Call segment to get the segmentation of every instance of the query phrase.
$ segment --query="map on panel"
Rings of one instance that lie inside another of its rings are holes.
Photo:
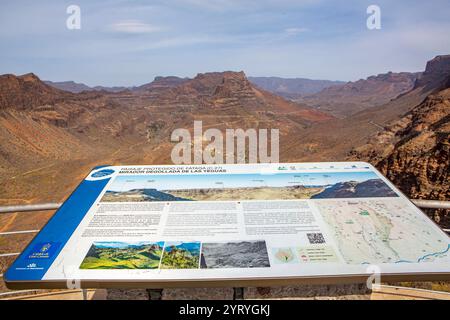
[[[340,251],[347,263],[363,264],[380,263],[414,263],[435,261],[449,256],[450,246],[447,239],[441,233],[436,233],[429,219],[423,215],[418,215],[405,206],[404,201],[396,199],[382,200],[350,200],[346,201],[324,200],[316,203],[324,219],[331,230]],[[407,241],[412,235],[416,241]]]

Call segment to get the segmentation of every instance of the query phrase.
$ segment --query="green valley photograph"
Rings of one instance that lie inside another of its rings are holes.
[[[195,269],[199,268],[200,242],[168,242],[165,247],[163,257],[161,263],[161,269]]]
[[[79,269],[158,269],[164,244],[164,242],[137,242],[133,243],[119,242],[94,242],[85,257]]]

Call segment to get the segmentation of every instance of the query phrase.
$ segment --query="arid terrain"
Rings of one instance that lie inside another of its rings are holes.
[[[227,128],[280,128],[280,140],[290,139],[314,124],[331,120],[332,116],[286,100],[251,86],[243,72],[201,74],[191,80],[173,83],[160,78],[150,85],[119,93],[95,92],[70,93],[58,90],[45,84],[32,74],[17,77],[9,75],[0,77],[1,101],[0,105],[1,141],[0,171],[2,179],[0,190],[2,203],[37,201],[62,200],[91,167],[102,164],[156,164],[171,163],[170,152],[175,143],[170,141],[171,132],[178,127],[192,130],[194,120],[203,120],[203,130],[212,127],[223,130]],[[27,93],[19,100],[14,100],[23,93]]]
[[[409,72],[395,73],[390,72],[385,74],[380,74],[376,76],[371,76],[366,79],[361,79],[355,82],[350,82],[343,84],[330,86],[325,88],[319,92],[299,97],[293,100],[299,102],[305,103],[320,110],[334,115],[338,117],[343,118],[363,110],[385,104],[396,98],[401,94],[410,91],[414,86],[415,82],[421,73],[407,73]]]
[[[450,56],[440,56],[428,62],[424,73],[392,73],[370,77],[365,80],[328,87],[308,97],[302,97],[293,101],[264,90],[251,83],[243,72],[222,72],[199,74],[194,78],[159,77],[149,84],[131,88],[97,88],[81,89],[42,81],[34,74],[0,76],[0,205],[63,201],[93,166],[108,164],[171,164],[170,153],[175,143],[170,141],[171,132],[178,127],[192,130],[194,120],[203,120],[203,129],[210,128],[226,129],[273,128],[280,129],[280,162],[363,160],[372,162],[405,193],[412,197],[432,199],[449,199],[449,162]],[[39,229],[52,214],[53,213],[5,214],[0,216],[0,231]],[[19,235],[7,238],[0,236],[0,253],[18,251],[32,238],[28,235]],[[448,212],[433,212],[433,217],[443,226],[450,226]],[[3,272],[9,261],[3,259],[0,266]],[[77,93],[57,89],[70,87]]]

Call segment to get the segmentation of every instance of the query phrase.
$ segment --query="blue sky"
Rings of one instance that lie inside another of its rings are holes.
[[[282,173],[271,175],[249,174],[222,174],[200,175],[141,175],[118,176],[109,188],[109,190],[116,191],[126,191],[134,189],[152,188],[159,190],[171,190],[191,188],[193,189],[206,188],[228,188],[251,187],[263,187],[267,186],[274,187],[279,187],[297,185],[324,185],[333,184],[344,181],[364,181],[377,178],[379,177],[373,172],[346,172],[340,173],[335,172],[331,173],[295,173]]]
[[[422,71],[427,61],[437,55],[450,53],[450,18],[450,0],[419,1],[415,0],[228,0],[156,0],[152,1],[132,0],[82,0],[60,1],[2,0],[0,4],[0,73],[22,74],[32,71],[42,78],[55,81],[72,80],[90,85],[137,85],[149,82],[159,75],[195,76],[199,72],[234,70],[244,70],[247,75],[260,76],[305,77],[314,79],[353,80],[388,71]],[[382,29],[369,31],[366,27],[367,7],[371,4],[380,5],[382,17]],[[81,7],[81,30],[67,30],[66,25],[66,9],[71,3]]]

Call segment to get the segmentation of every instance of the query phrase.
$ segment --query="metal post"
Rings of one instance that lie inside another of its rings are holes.
[[[148,299],[151,300],[162,300],[162,295],[163,289],[146,289],[146,290],[148,294]]]
[[[233,300],[244,300],[244,288],[242,287],[234,287],[233,290]]]
[[[82,289],[83,300],[88,300],[88,290],[86,289]]]

